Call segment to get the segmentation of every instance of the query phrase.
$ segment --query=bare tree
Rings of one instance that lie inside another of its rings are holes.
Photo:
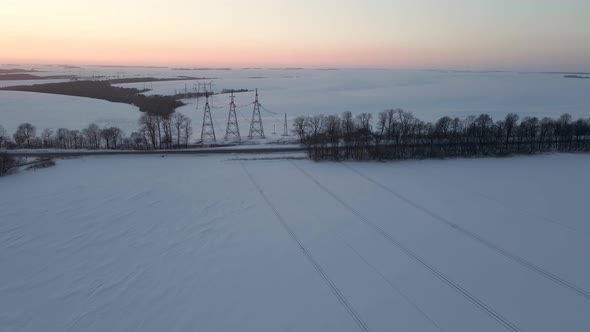
[[[54,134],[53,130],[49,129],[44,129],[41,135],[42,142],[43,146],[44,147],[48,148],[53,146],[53,134]]]
[[[183,132],[184,128],[184,124],[187,118],[184,114],[176,112],[172,115],[172,121],[173,131],[176,137],[176,144],[179,148],[181,145],[181,138],[183,138],[184,137]]]
[[[99,126],[93,123],[86,128],[82,130],[82,135],[85,136],[86,140],[87,141],[90,148],[98,149],[100,146],[101,139]]]
[[[130,141],[134,148],[138,150],[143,149],[144,146],[147,145],[147,140],[143,132],[132,132],[130,136]]]
[[[371,132],[372,130],[372,114],[370,113],[362,113],[358,115],[357,115],[356,119],[357,123],[357,128],[362,131],[365,132]]]
[[[453,120],[449,117],[445,116],[445,117],[439,119],[436,124],[434,129],[435,133],[438,137],[439,138],[445,138],[448,136]]]
[[[325,116],[322,114],[318,115],[315,115],[310,118],[309,119],[309,125],[311,130],[311,134],[315,136],[316,135],[323,131]]]
[[[35,138],[36,134],[36,128],[32,125],[29,123],[23,123],[18,126],[17,130],[14,135],[14,139],[17,144],[17,145],[22,146],[30,147],[31,145],[31,141]]]
[[[354,123],[353,119],[352,114],[350,111],[346,111],[344,112],[343,112],[341,117],[342,125],[343,131],[344,129],[345,140],[351,140],[354,130]]]
[[[514,128],[515,128],[519,119],[518,115],[513,113],[509,113],[505,118],[504,122],[504,126],[506,131],[506,143],[507,145],[511,136],[512,138]]]
[[[306,131],[306,129],[308,125],[308,121],[306,117],[302,116],[299,116],[294,119],[292,124],[293,128],[293,133],[297,135],[299,138],[301,143],[303,143],[305,137]]]
[[[186,117],[185,116],[183,123],[183,129],[184,141],[185,147],[189,148],[188,147],[190,138],[191,137],[193,133],[192,126],[192,122],[190,118]]]
[[[123,138],[123,134],[122,130],[116,127],[110,127],[108,128],[104,128],[101,132],[101,136],[105,141],[107,149],[117,149],[118,145],[122,140]]]
[[[147,114],[144,114],[140,117],[139,122],[141,130],[146,132],[151,144],[153,149],[156,150],[159,144],[158,137],[158,125],[156,121],[156,116],[151,115]]]
[[[68,142],[69,130],[65,128],[60,128],[56,131],[55,138],[58,147],[65,149],[69,147],[67,146]]]
[[[155,121],[153,122],[155,123],[158,140],[158,148],[161,149],[162,149],[162,145],[163,141],[162,136],[162,123],[163,117],[159,115],[156,115],[153,117]]]
[[[8,138],[6,130],[0,125],[0,148],[4,146],[8,140]]]
[[[385,111],[378,113],[377,128],[379,139],[383,138],[388,128],[389,121],[388,120],[388,112],[386,111]]]

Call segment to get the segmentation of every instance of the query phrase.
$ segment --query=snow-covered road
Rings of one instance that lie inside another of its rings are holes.
[[[304,160],[234,160],[225,156],[107,156],[62,160],[56,167],[0,178],[0,331],[362,331],[590,331],[590,225],[586,195],[590,184],[590,155],[563,154],[518,158],[378,163],[316,163]]]

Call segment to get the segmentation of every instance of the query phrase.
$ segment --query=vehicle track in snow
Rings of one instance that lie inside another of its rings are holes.
[[[291,238],[297,245],[301,251],[335,296],[358,326],[361,331],[370,332],[371,330],[354,308],[330,278],[321,266],[298,238],[276,207],[270,200],[248,170],[243,161],[239,161],[242,167],[247,176],[270,209],[272,210],[281,225]]]
[[[477,195],[502,207],[515,211],[520,214],[544,221],[547,223],[555,224],[573,233],[590,238],[590,233],[570,226],[564,223],[545,216],[540,215],[525,208],[515,206],[511,204],[496,198],[480,192],[475,191],[471,191],[471,193]]]
[[[348,247],[372,270],[385,282],[390,286],[390,289],[404,298],[404,300],[414,308],[439,331],[444,332],[444,330],[425,312],[400,289],[364,257],[347,241],[340,235],[337,233],[337,237]]]
[[[582,236],[590,237],[590,233],[571,226],[565,223],[536,213],[525,208],[516,206],[507,202],[484,193],[476,191],[463,187],[463,190],[467,192],[472,195],[477,195],[484,199],[492,202],[504,208],[510,209],[520,214],[540,220],[544,222],[556,225],[575,234],[578,234]],[[400,166],[412,172],[416,173],[420,173],[424,174],[424,171],[419,171],[413,168],[406,165],[400,164]],[[442,185],[448,185],[438,179],[434,181],[436,181]],[[433,172],[442,175],[440,171],[435,171]]]
[[[440,280],[465,298],[507,329],[514,332],[519,332],[523,330],[497,312],[484,302],[473,295],[465,289],[417,255],[402,243],[368,219],[328,188],[321,183],[296,163],[291,161],[292,165],[313,182],[320,188],[353,214],[364,224],[368,226],[373,230],[402,251],[413,260],[420,264]]]
[[[436,220],[445,224],[460,233],[493,250],[507,258],[559,285],[590,301],[590,293],[583,289],[568,281],[563,279],[524,259],[515,255],[508,251],[491,242],[447,219],[388,187],[378,182],[349,165],[341,163],[342,165],[369,182],[377,186],[393,195],[400,200],[420,211],[430,216]]]

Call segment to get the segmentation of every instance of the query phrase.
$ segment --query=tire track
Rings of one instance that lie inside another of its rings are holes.
[[[494,250],[507,258],[561,286],[590,301],[590,293],[570,282],[559,277],[524,259],[515,255],[504,249],[472,232],[449,220],[441,216],[421,205],[411,200],[403,195],[380,183],[362,173],[349,165],[341,164],[361,177],[393,195],[409,205],[423,212],[438,221],[443,223],[462,234]]]
[[[564,223],[536,213],[524,208],[514,206],[486,194],[475,191],[472,191],[472,193],[492,202],[505,208],[511,209],[516,212],[524,215],[545,221],[545,222],[557,225],[575,234],[579,234],[588,238],[590,237],[590,233],[570,226]]]
[[[480,309],[507,329],[514,332],[520,332],[521,329],[493,309],[481,300],[473,295],[418,256],[402,243],[390,235],[377,225],[369,220],[333,192],[318,181],[297,164],[291,161],[291,162],[298,170],[312,181],[319,187],[357,217],[363,223],[368,226],[377,233],[404,252],[408,256],[420,264],[435,276]]]
[[[477,195],[498,205],[504,208],[510,209],[520,214],[544,221],[544,222],[556,225],[570,231],[575,234],[578,234],[582,236],[590,237],[590,233],[589,233],[548,217],[540,215],[527,209],[520,207],[515,206],[501,200],[480,192],[471,190],[464,187],[463,186],[463,190],[473,195]],[[424,173],[424,171],[419,171],[406,165],[399,164],[400,166],[412,172],[417,173]],[[437,179],[432,181],[438,181],[442,185],[447,185],[441,181]],[[443,175],[443,173],[439,171],[433,172],[439,175]]]
[[[368,326],[329,277],[321,266],[298,238],[274,205],[269,199],[254,178],[245,165],[243,161],[239,161],[246,174],[261,196],[273,212],[285,230],[296,244],[304,255],[324,281],[357,325],[361,331],[368,332],[372,331]]]
[[[350,244],[342,236],[338,235],[336,236],[347,246],[371,269],[385,282],[390,286],[393,291],[401,296],[405,299],[405,301],[413,307],[437,329],[442,332],[445,331],[427,314],[400,289],[373,265],[366,259]]]

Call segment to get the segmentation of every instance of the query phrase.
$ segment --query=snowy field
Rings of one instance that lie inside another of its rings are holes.
[[[448,73],[417,71],[373,70],[231,70],[227,71],[180,71],[181,75],[197,77],[213,77],[213,89],[218,92],[224,89],[259,89],[261,103],[268,111],[263,109],[262,113],[267,131],[281,133],[284,113],[291,119],[300,115],[327,114],[339,114],[347,110],[357,114],[365,112],[377,113],[387,109],[400,108],[411,111],[422,120],[435,121],[442,116],[463,117],[487,113],[496,119],[502,119],[507,113],[515,112],[522,116],[555,117],[567,112],[576,117],[590,118],[590,96],[587,92],[590,87],[590,80],[566,79],[557,74],[525,74],[509,72],[493,73]],[[192,90],[199,83],[204,83],[210,80],[194,81],[154,82],[146,87],[153,89],[146,94],[173,94]],[[230,99],[228,94],[214,97],[212,104],[212,112],[217,132],[224,133]],[[254,92],[236,94],[240,130],[247,133],[251,115]],[[184,100],[187,105],[178,110],[191,118],[196,125],[202,123],[203,100]],[[145,83],[119,85],[126,87],[145,88]]]
[[[59,128],[76,129],[83,129],[93,122],[101,127],[110,126],[116,126],[122,129],[128,134],[137,129],[137,122],[141,114],[137,107],[121,103],[113,103],[96,99],[58,95],[15,91],[0,91],[0,123],[11,136],[15,132],[19,124],[28,122],[37,127],[37,136],[46,128],[54,130]]]
[[[315,163],[305,160],[233,160],[235,156],[141,156],[93,157],[62,160],[53,168],[20,173],[0,180],[0,331],[483,331],[590,331],[590,228],[587,191],[590,186],[590,155],[563,154],[516,158],[380,163]]]
[[[388,70],[322,70],[310,69],[296,70],[246,69],[222,70],[173,70],[169,68],[89,67],[67,69],[56,67],[36,67],[47,72],[33,74],[40,75],[79,75],[83,77],[100,76],[111,78],[153,77],[166,78],[181,76],[208,78],[199,80],[122,84],[117,86],[152,89],[145,94],[161,94],[168,95],[185,91],[193,91],[197,84],[212,82],[215,93],[225,89],[260,89],[260,103],[270,112],[263,109],[262,114],[267,135],[277,137],[281,136],[284,113],[291,119],[299,115],[326,114],[339,114],[347,110],[354,113],[371,112],[376,116],[378,112],[393,108],[401,108],[410,111],[423,120],[434,121],[443,116],[462,117],[487,113],[496,119],[503,118],[507,113],[515,112],[522,116],[557,117],[566,111],[576,117],[590,118],[590,80],[566,79],[560,74],[550,74],[507,72],[444,72]],[[218,137],[223,137],[228,113],[229,95],[214,96],[212,103],[212,112]],[[247,136],[252,110],[253,92],[236,94],[241,135]],[[202,100],[188,99],[179,111],[190,117],[195,128],[195,138],[200,134],[204,104]],[[19,106],[19,100],[10,100],[17,105],[9,105],[0,94],[0,123],[11,121],[20,123],[26,121],[26,116],[7,118],[8,106]],[[75,127],[76,123],[71,124],[66,116],[57,109],[51,112],[51,117],[63,123],[62,127]],[[120,106],[116,104],[103,104],[104,112],[111,112]],[[27,83],[22,81],[12,81],[14,85]],[[121,121],[127,121],[126,115],[121,115]],[[11,85],[10,81],[0,84]],[[93,101],[89,100],[89,109]]]

